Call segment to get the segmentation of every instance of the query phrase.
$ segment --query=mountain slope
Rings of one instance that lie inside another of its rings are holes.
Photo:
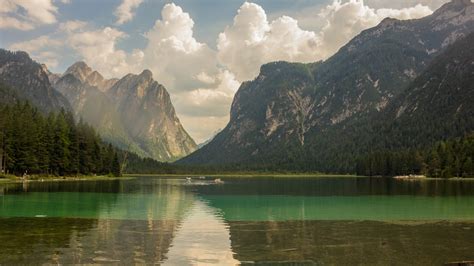
[[[431,64],[396,98],[381,112],[371,114],[356,120],[347,121],[329,129],[321,134],[312,136],[301,158],[298,163],[301,167],[309,165],[314,169],[331,172],[353,172],[357,158],[369,154],[386,151],[391,152],[409,149],[423,149],[431,146],[438,141],[451,139],[464,136],[474,131],[474,80],[474,32],[454,44],[433,60]]]
[[[45,113],[53,111],[58,111],[63,108],[66,110],[70,110],[70,106],[67,100],[59,93],[53,89],[49,81],[48,76],[41,65],[32,60],[26,52],[11,52],[6,50],[0,49],[0,83],[2,83],[4,87],[8,87],[11,93],[15,95],[15,99],[28,101],[35,106],[41,111]],[[4,103],[8,101],[8,99],[4,99]]]
[[[309,64],[294,64],[282,62],[272,63],[262,66],[260,75],[253,81],[242,84],[234,99],[231,110],[231,116],[229,124],[212,142],[179,162],[183,163],[200,164],[245,163],[249,162],[270,165],[277,161],[288,161],[295,162],[304,159],[316,137],[333,128],[339,128],[348,122],[363,119],[373,113],[382,112],[430,63],[435,57],[444,51],[448,45],[474,31],[474,5],[469,1],[456,0],[446,4],[431,15],[421,19],[404,21],[385,19],[377,26],[361,33],[325,62]],[[329,152],[331,147],[325,147]]]
[[[96,127],[104,139],[123,149],[130,150],[144,157],[148,157],[163,161],[172,161],[188,154],[196,149],[196,145],[181,125],[176,115],[167,91],[164,87],[153,80],[151,71],[146,70],[139,75],[129,74],[119,80],[115,79],[107,80],[103,78],[101,74],[93,70],[83,62],[77,62],[67,69],[65,73],[55,82],[54,87],[69,99],[73,107],[75,115]]]
[[[121,79],[109,90],[108,94],[116,104],[118,113],[124,125],[131,125],[125,127],[134,140],[154,158],[160,160],[174,160],[189,154],[195,150],[197,146],[192,139],[183,128],[176,114],[169,95],[164,86],[153,80],[152,74],[149,70],[145,70],[139,75],[129,74]]]
[[[437,140],[449,137],[457,137],[460,133],[474,131],[474,32],[468,36],[458,41],[451,46],[442,54],[435,59],[430,65],[389,107],[384,114],[385,120],[394,121],[394,126],[404,128],[403,134],[409,136],[416,136],[410,146],[420,143],[422,139],[429,140]],[[422,125],[427,130],[419,130]]]

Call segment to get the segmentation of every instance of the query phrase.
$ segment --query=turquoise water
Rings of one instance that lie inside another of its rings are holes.
[[[300,196],[266,195],[258,196],[254,195],[236,196],[209,195],[199,196],[183,194],[175,195],[129,194],[60,192],[32,192],[27,194],[9,195],[0,198],[0,217],[52,217],[75,218],[110,219],[145,220],[150,219],[159,220],[180,219],[195,201],[201,201],[215,209],[217,214],[227,221],[280,221],[303,220],[368,220],[379,221],[402,220],[474,220],[474,196],[462,196],[434,197],[401,195],[391,196]]]
[[[336,177],[306,178],[223,178],[225,184],[215,184],[211,178],[187,181],[182,178],[142,177],[128,180],[50,182],[35,182],[0,186],[0,264],[36,262],[41,263],[117,263],[204,264],[231,265],[245,262],[323,264],[391,264],[390,257],[396,256],[401,264],[442,264],[449,261],[474,260],[474,182],[458,180],[426,180],[408,181],[404,180]]]

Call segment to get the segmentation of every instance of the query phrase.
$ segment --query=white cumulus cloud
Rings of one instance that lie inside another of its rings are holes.
[[[107,77],[120,77],[131,72],[140,72],[139,65],[143,57],[143,52],[139,50],[135,50],[131,53],[127,53],[124,51],[116,48],[117,41],[128,36],[125,33],[114,28],[108,27],[92,30],[85,30],[73,31],[68,33],[68,43],[82,58],[85,61],[92,67]]]
[[[262,7],[256,4],[246,2],[240,8],[233,21],[233,25],[227,27],[219,36],[217,44],[219,61],[230,69],[237,77],[241,81],[250,79],[257,75],[261,65],[268,62],[280,60],[304,62],[316,61],[318,54],[317,46],[319,41],[314,32],[302,30],[295,19],[287,16],[283,16],[271,22],[268,21],[266,14]]]
[[[196,40],[193,35],[194,22],[191,18],[188,13],[184,12],[181,7],[174,4],[166,4],[161,11],[162,19],[156,21],[153,27],[145,35],[148,41],[147,47],[143,50],[145,56],[144,57],[143,65],[151,70],[156,78],[168,88],[172,91],[192,90],[208,82],[209,79],[203,80],[203,72],[210,77],[218,74],[216,52],[207,45]]]
[[[142,0],[123,0],[122,2],[117,8],[114,13],[117,18],[117,22],[116,23],[120,25],[132,20],[135,15],[135,9],[144,1]]]
[[[232,73],[226,70],[221,70],[218,75],[215,76],[213,84],[207,87],[200,88],[190,91],[181,92],[176,95],[176,103],[179,107],[179,112],[190,116],[212,116],[227,117],[229,113],[234,94],[235,94],[241,83],[237,81]]]

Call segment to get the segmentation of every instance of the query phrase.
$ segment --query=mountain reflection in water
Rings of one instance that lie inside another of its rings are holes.
[[[78,182],[49,182],[28,184],[26,191],[21,184],[3,186],[0,190],[0,264],[44,263],[65,264],[113,263],[130,264],[156,263],[168,265],[197,264],[231,265],[240,263],[357,264],[391,264],[390,258],[396,257],[399,264],[442,264],[448,261],[473,260],[474,240],[474,182],[449,183],[434,181],[407,183],[395,181],[346,178],[298,179],[227,180],[223,186],[203,181],[190,182],[180,179],[162,179],[149,177],[129,180]]]

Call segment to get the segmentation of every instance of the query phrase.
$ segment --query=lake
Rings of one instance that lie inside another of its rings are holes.
[[[389,264],[438,265],[453,261],[474,260],[474,180],[402,180],[375,178],[335,177],[300,177],[282,178],[262,177],[254,178],[222,177],[224,184],[215,184],[212,178],[187,180],[183,178],[138,177],[130,179],[91,181],[41,182],[0,185],[0,264],[33,263],[37,264],[106,263],[136,264],[145,263],[157,263],[167,265],[209,264],[224,265],[260,263],[266,265],[283,264],[313,265],[352,264],[385,265]]]

